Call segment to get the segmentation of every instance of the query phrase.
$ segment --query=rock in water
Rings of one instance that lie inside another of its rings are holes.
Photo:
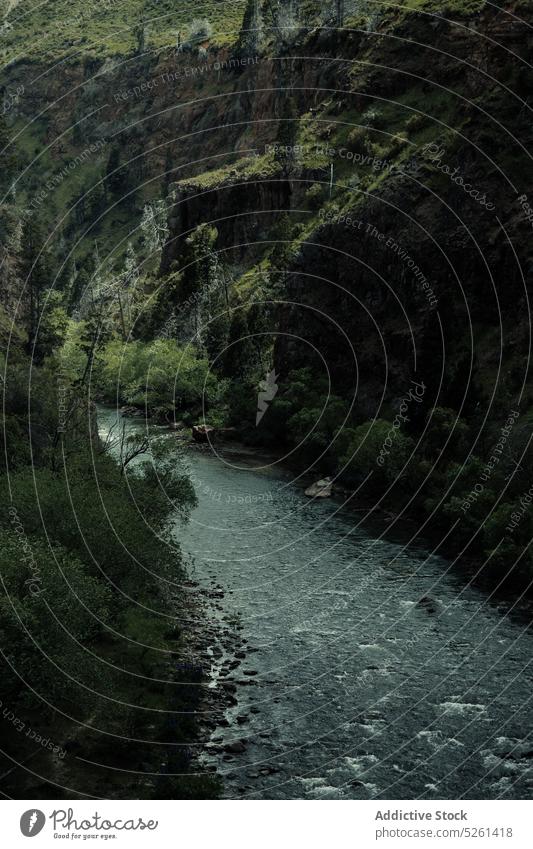
[[[231,754],[237,754],[245,752],[246,746],[244,742],[240,741],[236,741],[225,745],[223,750]]]
[[[192,436],[194,441],[204,443],[209,442],[214,435],[214,428],[208,425],[196,425],[192,427]]]
[[[311,498],[323,498],[330,497],[332,493],[332,480],[329,476],[314,483],[305,490],[305,495]]]
[[[432,614],[436,614],[438,611],[438,604],[435,600],[428,596],[423,596],[417,603],[417,607],[421,607],[425,609],[428,613]]]

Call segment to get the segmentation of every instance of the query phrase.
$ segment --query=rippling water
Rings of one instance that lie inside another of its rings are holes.
[[[238,614],[249,652],[229,677],[251,683],[238,686],[239,705],[227,711],[229,726],[214,733],[217,748],[233,741],[245,741],[244,751],[233,754],[210,754],[205,757],[225,778],[226,796],[260,798],[530,798],[533,781],[533,742],[528,743],[532,698],[530,605],[506,600],[490,601],[487,593],[468,587],[458,571],[452,572],[447,562],[424,549],[386,540],[359,525],[363,515],[332,500],[310,502],[282,470],[252,467],[254,460],[231,453],[219,458],[208,452],[191,451],[187,459],[200,501],[187,526],[176,520],[176,535],[189,558],[192,578],[209,588],[215,580],[225,591],[219,615]]]

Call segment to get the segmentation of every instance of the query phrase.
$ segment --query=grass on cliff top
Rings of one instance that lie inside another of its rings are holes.
[[[198,3],[176,4],[171,0],[67,0],[47,0],[47,2],[33,4],[31,8],[21,4],[13,6],[4,22],[1,38],[0,62],[2,67],[15,60],[46,61],[75,57],[79,53],[101,58],[132,53],[136,49],[137,39],[134,29],[143,18],[145,22],[145,51],[174,45],[179,31],[183,42],[187,36],[189,26],[194,19],[207,19],[212,27],[211,44],[221,45],[234,42],[238,35],[244,12],[245,0],[234,0],[230,3],[202,0]]]
[[[451,15],[458,15],[465,16],[474,14],[482,9],[486,4],[486,0],[445,0],[445,3],[440,0],[407,0],[402,4],[406,10],[413,11],[420,11],[434,14],[438,14],[443,17]]]

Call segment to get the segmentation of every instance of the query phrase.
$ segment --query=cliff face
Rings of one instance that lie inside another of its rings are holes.
[[[143,166],[147,176],[162,177],[167,153],[176,169],[191,161],[191,136],[205,128],[221,126],[228,116],[227,99],[235,88],[239,65],[231,62],[227,50],[218,50],[202,61],[196,54],[177,54],[174,49],[142,57],[129,57],[101,60],[87,58],[60,66],[60,73],[46,64],[20,63],[4,72],[4,83],[11,91],[21,87],[24,92],[10,115],[16,126],[35,122],[37,135],[46,130],[45,141],[49,144],[52,163],[67,161],[82,151],[88,143],[103,139],[124,149],[134,146],[143,151]],[[202,140],[203,161],[200,169],[205,170],[206,157],[221,153],[222,147],[213,137],[214,133],[206,132]],[[239,132],[228,129],[225,133],[231,152]]]
[[[103,172],[111,148],[118,147],[145,199],[169,186],[169,236],[161,258],[160,280],[179,264],[182,238],[206,219],[217,225],[220,256],[240,275],[264,260],[274,242],[288,243],[285,272],[272,290],[278,300],[272,330],[279,331],[275,348],[276,367],[282,374],[309,361],[309,349],[293,341],[299,335],[322,352],[342,393],[356,371],[366,387],[360,415],[373,415],[384,390],[393,399],[413,374],[423,375],[432,392],[457,403],[471,378],[472,350],[488,379],[502,368],[513,388],[517,353],[526,333],[527,295],[524,279],[531,264],[530,229],[520,197],[531,192],[531,124],[526,103],[533,79],[525,60],[531,45],[530,11],[518,3],[503,12],[476,3],[472,12],[390,12],[373,32],[354,19],[342,30],[300,28],[289,43],[275,45],[266,38],[253,55],[229,48],[208,49],[206,55],[165,49],[156,54],[84,59],[61,65],[61,74],[45,64],[17,63],[8,70],[8,85],[25,91],[9,117],[15,128],[31,121],[35,138],[50,144],[41,180],[83,155],[89,144],[101,144],[72,174],[76,180],[87,163]],[[296,150],[285,158],[271,151],[275,143]],[[511,328],[500,356],[500,327]],[[42,216],[56,195],[49,191]]]
[[[170,208],[169,227],[172,235],[165,245],[161,265],[161,275],[169,271],[173,261],[178,260],[183,240],[192,230],[206,221],[206,209],[209,209],[209,220],[218,230],[217,247],[226,263],[236,264],[244,260],[250,262],[261,254],[261,243],[269,239],[270,231],[280,214],[291,209],[291,191],[289,182],[279,179],[250,179],[239,182],[238,171],[229,176],[235,182],[222,182],[211,188],[197,185],[174,185],[169,201]]]
[[[224,218],[235,205],[253,210],[286,208],[288,187],[257,186],[254,195],[247,191],[223,200],[233,163],[262,152],[276,134],[280,65],[265,56],[236,57],[230,48],[212,48],[206,55],[169,49],[145,55],[101,59],[84,57],[56,67],[23,60],[6,69],[2,78],[6,92],[21,91],[6,118],[21,160],[16,186],[20,205],[35,210],[54,241],[66,227],[73,242],[81,238],[78,255],[89,253],[96,238],[105,251],[115,238],[117,213],[105,174],[112,151],[119,150],[119,194],[136,193],[128,211],[129,229],[138,225],[144,202],[167,193],[169,184],[185,181],[185,188],[177,187],[179,199],[187,198],[186,208],[181,204],[170,210],[172,227],[181,227],[181,216],[193,226],[203,217],[202,206],[206,200]],[[105,216],[101,219],[76,208],[77,196],[88,189],[92,198],[99,191],[107,192]],[[249,238],[259,228],[250,222],[245,226],[220,223],[221,237],[226,241]],[[186,184],[207,172],[211,175],[212,195],[194,200],[195,190]],[[171,245],[163,262],[164,270],[173,256]]]
[[[288,303],[276,310],[275,369],[282,374],[314,360],[303,340],[319,349],[330,369],[335,389],[344,395],[353,385],[355,373],[366,390],[358,402],[363,419],[377,414],[384,399],[394,402],[415,375],[427,385],[425,407],[438,396],[440,404],[475,406],[479,392],[499,374],[506,376],[497,403],[506,406],[505,392],[521,391],[517,358],[527,340],[527,273],[531,266],[530,227],[518,198],[533,188],[531,163],[525,147],[532,141],[526,102],[532,76],[524,61],[530,40],[526,21],[489,8],[453,22],[432,14],[400,16],[378,32],[312,33],[292,49],[292,57],[246,69],[239,80],[240,89],[256,88],[231,99],[247,117],[246,139],[257,152],[264,153],[266,125],[270,127],[270,144],[276,137],[272,117],[282,115],[288,85],[301,121],[298,143],[302,148],[288,174],[269,170],[262,159],[243,176],[236,169],[177,184],[163,273],[178,255],[179,236],[208,217],[218,224],[221,250],[238,245],[232,261],[252,264],[265,246],[242,248],[251,241],[268,239],[268,230],[288,208],[287,237],[293,243],[282,295]],[[308,204],[306,192],[317,182],[323,187],[318,203]],[[225,150],[227,127],[217,130],[219,150]],[[194,151],[203,150],[204,137],[199,137]]]
[[[527,293],[512,245],[493,241],[498,225],[485,218],[467,230],[451,213],[428,201],[424,191],[414,185],[388,196],[390,204],[368,199],[351,214],[351,223],[330,223],[320,227],[302,247],[287,283],[289,299],[298,305],[282,311],[279,326],[287,335],[297,327],[303,338],[311,338],[324,354],[341,395],[355,369],[364,388],[361,412],[366,419],[375,414],[384,395],[399,396],[415,374],[431,388],[426,400],[428,405],[439,396],[441,405],[455,407],[468,393],[474,354],[488,381],[500,367],[506,373],[515,361],[517,337],[527,343]],[[304,364],[305,355],[288,336],[281,336],[276,349],[277,371]],[[524,226],[507,228],[507,234],[527,245]],[[500,350],[500,330],[506,347]]]

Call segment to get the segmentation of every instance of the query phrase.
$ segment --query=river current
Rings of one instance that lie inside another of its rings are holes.
[[[227,678],[237,683],[238,704],[226,710],[227,726],[215,730],[202,761],[223,776],[227,798],[385,799],[530,798],[533,785],[533,741],[529,742],[532,696],[530,602],[498,597],[470,585],[465,573],[420,544],[410,544],[408,531],[399,536],[363,521],[364,513],[333,499],[310,501],[288,471],[233,449],[218,455],[209,449],[186,451],[186,460],[199,500],[187,524],[176,515],[174,533],[184,552],[191,577],[207,590],[222,587],[217,616],[237,622],[244,645]],[[105,435],[116,414],[101,409],[98,426]],[[214,672],[226,659],[223,645],[212,645]],[[131,430],[144,426],[130,419]],[[214,678],[210,686],[222,686],[221,679]]]

